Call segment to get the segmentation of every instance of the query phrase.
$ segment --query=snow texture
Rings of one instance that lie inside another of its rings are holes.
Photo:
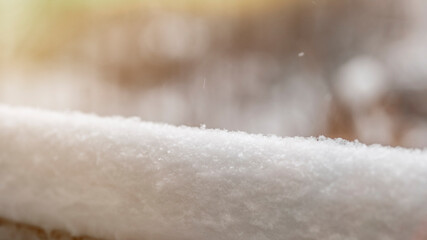
[[[75,235],[86,235],[106,239],[199,240],[330,239],[422,239],[427,228],[427,151],[372,146],[322,138],[283,138],[224,131],[170,126],[117,117],[105,118],[77,113],[59,113],[0,105],[0,218],[40,226],[47,230],[56,229],[67,231]]]

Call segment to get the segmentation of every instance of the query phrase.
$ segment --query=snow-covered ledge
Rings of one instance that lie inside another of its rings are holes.
[[[181,127],[144,122],[137,119],[105,118],[77,113],[60,113],[31,109],[0,106],[0,218],[39,227],[48,232],[54,230],[65,231],[75,236],[88,236],[105,239],[199,240],[328,239],[421,239],[427,227],[427,151],[373,146],[321,138],[282,138],[223,131]]]

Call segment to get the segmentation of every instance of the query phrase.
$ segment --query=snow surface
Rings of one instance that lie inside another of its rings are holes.
[[[40,110],[0,106],[0,217],[45,228],[65,230],[73,234],[109,239],[198,240],[225,239],[229,240],[302,239],[421,239],[427,226],[427,151],[372,146],[322,138],[283,138],[224,131],[164,125],[117,117],[105,118],[77,113],[58,113]]]

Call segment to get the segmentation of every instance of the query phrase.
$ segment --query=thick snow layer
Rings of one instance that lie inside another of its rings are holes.
[[[420,239],[427,226],[427,151],[370,146],[338,140],[307,138],[280,138],[217,130],[209,130],[142,122],[137,119],[104,118],[76,113],[62,113],[0,106],[0,217],[49,229],[64,230],[76,235],[86,235],[108,239],[198,240],[331,239]]]

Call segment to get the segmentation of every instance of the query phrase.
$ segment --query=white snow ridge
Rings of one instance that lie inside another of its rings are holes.
[[[149,240],[213,240],[352,239],[423,239],[427,227],[427,151],[371,146],[327,139],[269,137],[242,133],[172,126],[116,117],[105,118],[77,113],[59,113],[31,109],[0,106],[0,218],[36,226],[46,230],[59,229],[74,235],[84,235],[102,239]]]

